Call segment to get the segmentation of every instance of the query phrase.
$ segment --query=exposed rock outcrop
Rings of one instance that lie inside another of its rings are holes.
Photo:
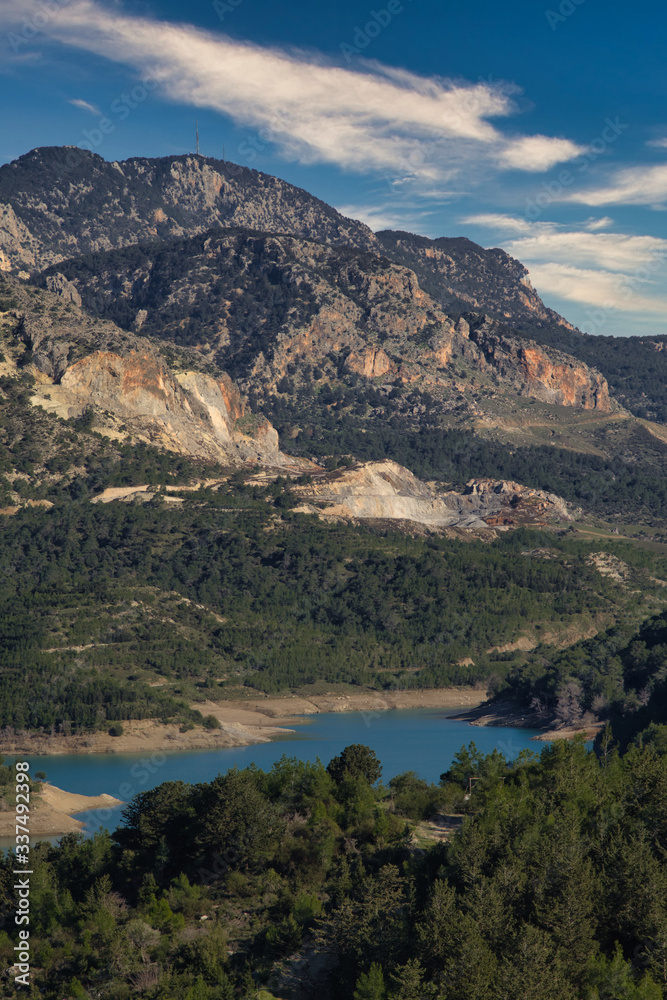
[[[67,279],[55,281],[61,293],[34,290],[13,279],[8,279],[18,307],[3,315],[13,324],[11,356],[4,361],[8,374],[18,374],[19,368],[35,376],[32,403],[65,419],[89,414],[96,430],[116,438],[146,442],[186,456],[235,465],[255,463],[282,468],[310,467],[306,460],[293,460],[281,453],[277,433],[269,421],[250,412],[236,384],[222,371],[214,376],[182,365],[176,372],[149,340],[121,330],[108,321],[94,320],[67,301]]]
[[[87,307],[136,329],[140,322],[142,334],[189,344],[196,342],[245,389],[264,395],[276,391],[279,381],[292,372],[325,363],[339,378],[344,371],[368,379],[397,379],[405,385],[417,383],[447,401],[460,393],[454,362],[463,360],[472,374],[512,396],[530,396],[547,403],[607,411],[613,408],[605,378],[578,360],[545,346],[507,334],[496,320],[489,317],[452,318],[421,288],[414,272],[381,256],[287,236],[235,230],[222,230],[155,248],[149,246],[59,265],[67,280],[77,286]],[[41,280],[47,281],[57,273],[51,268]]]
[[[95,153],[73,147],[42,147],[0,167],[0,269],[34,271],[81,254],[99,252],[154,240],[200,233],[216,226],[246,226],[269,232],[288,232],[322,241],[381,250],[373,232],[362,223],[347,218],[307,192],[281,180],[234,163],[193,155],[172,156],[157,159],[137,158],[111,164]]]
[[[310,485],[296,488],[305,502],[297,510],[306,513],[316,513],[325,519],[389,520],[414,522],[434,529],[447,528],[478,529],[515,527],[524,524],[540,524],[573,520],[573,514],[565,501],[556,495],[529,488],[513,482],[483,479],[471,480],[463,493],[453,492],[437,492],[400,465],[390,460],[362,464],[319,477]]]
[[[47,277],[45,284],[48,290],[61,297],[64,301],[69,302],[78,307],[81,307],[82,303],[81,295],[75,285],[67,280],[60,272]]]
[[[545,306],[530,282],[528,271],[524,265],[499,248],[486,249],[463,237],[431,239],[406,232],[386,230],[375,234],[390,258],[411,267],[419,277],[420,283],[443,307],[491,314],[496,318],[525,329],[557,326],[569,331],[575,329],[562,316]]]
[[[265,420],[248,419],[244,425],[245,410],[239,394],[229,379],[218,380],[201,373],[186,372],[173,375],[162,360],[150,351],[131,351],[127,356],[98,350],[66,368],[58,384],[35,394],[45,409],[61,412],[66,408],[68,416],[75,416],[89,409],[110,415],[131,429],[133,437],[184,455],[225,462],[261,461],[265,464],[280,466],[295,464],[280,452],[277,431]]]
[[[592,409],[606,412],[620,408],[611,400],[607,380],[598,372],[577,359],[550,348],[546,348],[529,341],[521,341],[498,333],[494,322],[486,317],[479,325],[470,329],[469,337],[478,347],[484,360],[501,376],[512,379],[516,384],[520,394],[534,397],[548,403]]]

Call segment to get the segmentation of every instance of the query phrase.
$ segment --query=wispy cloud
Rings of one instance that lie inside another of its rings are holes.
[[[667,268],[667,240],[651,236],[639,236],[599,231],[613,223],[608,217],[584,220],[578,229],[551,222],[530,222],[523,218],[500,214],[489,213],[468,216],[463,222],[498,231],[504,236],[502,247],[529,267],[531,281],[541,294],[552,295],[567,301],[611,311],[664,317],[667,312],[667,298],[663,293]]]
[[[567,139],[561,138],[552,138],[540,135],[517,138],[501,152],[500,159],[501,164],[507,167],[525,171],[538,172],[546,171],[557,163],[571,160],[584,151],[582,147]]]
[[[80,109],[95,115],[100,116],[101,112],[97,106],[85,100],[78,98],[68,100],[68,103]]]
[[[423,220],[432,213],[425,211],[419,211],[412,206],[346,204],[336,206],[338,211],[343,215],[360,221],[376,232],[387,229],[405,229],[406,226],[418,231]]]
[[[142,72],[149,71],[169,100],[223,112],[241,125],[262,129],[285,157],[305,163],[332,163],[348,170],[406,174],[428,183],[451,179],[473,162],[498,170],[542,171],[579,154],[583,148],[565,137],[505,135],[490,119],[505,118],[517,112],[513,97],[514,87],[489,82],[467,83],[435,77],[428,78],[368,61],[358,70],[327,64],[311,54],[252,46],[191,26],[126,15],[118,5],[111,10],[92,0],[72,0],[42,29],[52,40],[90,52]],[[0,24],[22,15],[20,0],[5,0],[0,15]]]
[[[647,294],[637,279],[631,274],[624,276],[625,280],[620,282],[618,272],[582,268],[566,264],[552,262],[548,264],[531,265],[530,272],[533,285],[542,295],[549,294],[577,304],[602,309],[609,313],[615,312],[664,318],[667,311],[667,297],[659,294]]]
[[[597,188],[575,191],[563,200],[592,206],[601,206],[610,204],[627,205],[644,205],[656,208],[664,208],[667,201],[667,164],[648,167],[635,167],[618,171],[613,177],[611,183]]]

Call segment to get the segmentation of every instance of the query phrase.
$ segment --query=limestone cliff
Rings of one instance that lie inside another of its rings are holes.
[[[247,230],[216,230],[197,237],[66,262],[43,273],[41,283],[57,280],[78,291],[86,307],[148,336],[191,345],[234,377],[245,390],[266,398],[288,376],[299,381],[318,368],[330,379],[354,376],[406,386],[419,385],[438,397],[446,411],[461,397],[472,408],[476,394],[491,391],[510,397],[527,396],[552,404],[609,412],[614,408],[604,376],[568,355],[512,334],[492,317],[470,315],[455,321],[421,286],[413,271],[382,256],[283,235],[258,233]],[[467,367],[464,381],[458,373],[460,360]]]
[[[279,179],[230,162],[192,155],[173,156],[156,159],[139,158],[109,163],[96,154],[74,147],[43,147],[0,167],[0,269],[32,272],[74,256],[118,248],[152,240],[195,234],[219,225],[251,227],[274,232],[287,232],[332,243],[380,249],[372,231],[362,223],[346,218],[314,196]]]
[[[422,286],[445,308],[453,308],[459,311],[486,313],[501,321],[528,332],[558,328],[562,331],[574,331],[572,325],[560,315],[546,307],[531,284],[527,268],[500,248],[486,249],[463,237],[431,239],[406,232],[385,230],[376,234],[386,253],[391,259],[411,267],[417,275]]]
[[[468,335],[479,349],[482,357],[498,374],[514,381],[520,394],[529,395],[548,403],[609,412],[614,408],[606,379],[598,372],[572,357],[550,348],[546,348],[533,342],[518,340],[498,332],[494,322],[485,317],[483,321],[468,329]]]
[[[124,332],[108,322],[93,320],[70,302],[63,306],[63,283],[59,281],[57,293],[40,292],[35,301],[18,282],[13,283],[18,307],[5,315],[14,325],[12,360],[6,359],[7,374],[23,370],[34,374],[33,403],[65,419],[89,413],[94,429],[112,437],[146,442],[186,456],[233,465],[255,464],[283,468],[298,468],[309,464],[288,458],[280,451],[277,433],[268,420],[251,414],[237,387],[223,371],[214,375],[180,366],[173,371],[157,348],[146,339]]]

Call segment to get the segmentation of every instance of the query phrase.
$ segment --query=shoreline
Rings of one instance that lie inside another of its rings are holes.
[[[314,695],[286,695],[250,698],[246,700],[225,700],[197,703],[192,706],[206,715],[213,714],[219,721],[222,728],[210,730],[198,727],[181,734],[179,724],[163,724],[154,720],[131,720],[123,723],[124,731],[121,736],[113,737],[102,731],[70,736],[23,733],[9,739],[0,738],[0,755],[14,755],[53,756],[57,755],[161,752],[223,748],[268,742],[272,739],[291,735],[295,731],[292,727],[306,723],[304,716],[326,713],[358,711],[366,715],[394,709],[447,708],[473,709],[486,701],[485,689],[470,686],[458,688],[425,689],[385,692],[366,691],[341,694],[337,692]]]
[[[95,809],[109,809],[125,803],[106,793],[93,796],[67,792],[47,782],[40,784],[39,791],[34,789],[30,812],[30,838],[38,837],[59,836],[82,830],[86,824],[74,818],[77,813]],[[0,839],[15,838],[15,816],[13,810],[0,811]]]
[[[307,724],[307,716],[325,713],[345,713],[357,711],[366,719],[378,712],[407,709],[461,709],[452,719],[474,725],[542,729],[532,740],[547,742],[558,739],[570,739],[580,734],[592,740],[603,724],[597,723],[579,727],[557,728],[529,712],[521,712],[511,703],[489,705],[484,688],[469,686],[458,688],[416,689],[381,692],[370,690],[355,692],[315,694],[290,694],[271,696],[257,696],[242,700],[225,700],[200,702],[192,705],[205,715],[214,715],[220,723],[220,729],[195,728],[182,733],[177,723],[163,724],[155,720],[131,720],[123,723],[124,733],[114,738],[104,731],[68,736],[24,733],[7,740],[0,739],[0,755],[16,755],[51,756],[85,754],[131,754],[224,748],[253,745],[292,735],[295,727]]]
[[[499,702],[493,706],[485,702],[471,710],[453,717],[458,721],[465,721],[470,725],[479,727],[490,726],[537,729],[543,731],[532,737],[532,741],[545,742],[574,738],[581,735],[591,741],[604,726],[604,722],[596,722],[585,725],[553,728],[553,720],[545,725],[544,719],[529,712],[522,712],[511,702]]]

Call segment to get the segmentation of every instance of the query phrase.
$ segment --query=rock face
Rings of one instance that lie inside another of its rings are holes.
[[[0,168],[0,269],[33,272],[73,256],[108,250],[153,240],[199,233],[216,226],[246,226],[270,232],[288,232],[326,242],[376,249],[381,249],[371,230],[361,223],[346,218],[314,196],[279,179],[232,163],[193,155],[174,156],[157,159],[136,158],[110,164],[96,154],[72,147],[46,147],[35,150]]]
[[[513,482],[482,479],[470,481],[464,493],[437,493],[402,466],[391,461],[363,464],[317,478],[312,485],[297,488],[305,502],[297,510],[306,513],[316,513],[326,519],[393,520],[414,522],[434,529],[447,528],[477,529],[514,527],[523,524],[539,524],[572,520],[572,514],[564,500],[554,495],[522,486]]]
[[[468,481],[463,494],[449,493],[445,495],[447,501],[466,511],[478,510],[488,526],[517,526],[523,524],[535,524],[573,520],[576,514],[565,501],[555,494],[524,486],[513,481],[478,478]]]
[[[197,372],[172,373],[161,359],[149,351],[131,351],[126,356],[98,350],[66,368],[57,386],[50,386],[47,393],[37,395],[45,409],[61,410],[66,407],[68,416],[75,416],[90,409],[104,412],[131,429],[133,438],[188,456],[236,464],[260,461],[264,464],[282,466],[295,464],[280,452],[277,431],[265,420],[254,420],[246,414],[240,395],[229,379],[219,380]]]
[[[486,250],[465,239],[430,240],[405,233],[374,233],[303,191],[276,178],[226,162],[190,155],[107,163],[97,155],[70,147],[37,149],[0,169],[0,267],[9,277],[30,272],[32,283],[52,293],[70,314],[59,319],[57,335],[48,311],[23,317],[21,335],[32,352],[32,365],[54,388],[52,399],[66,413],[94,405],[100,422],[106,410],[116,431],[125,424],[143,439],[194,455],[250,461],[257,448],[278,463],[278,446],[269,424],[242,412],[231,419],[224,381],[228,375],[252,404],[295,440],[302,454],[310,454],[307,439],[340,420],[385,421],[423,431],[451,426],[500,428],[513,422],[525,396],[546,404],[611,414],[620,409],[600,372],[547,344],[552,334],[561,345],[576,341],[577,332],[541,302],[523,265],[500,250]],[[133,368],[142,364],[141,388],[128,389]],[[174,351],[188,354],[187,362],[170,371]],[[68,330],[77,311],[83,321],[73,341]],[[81,339],[81,328],[96,322],[95,336]],[[96,402],[85,404],[86,391]]]
[[[47,276],[45,285],[47,289],[62,298],[65,302],[70,302],[76,306],[81,308],[82,302],[81,296],[75,285],[67,280],[61,273],[57,273]]]
[[[256,463],[279,468],[309,467],[308,461],[290,459],[280,451],[277,432],[266,418],[254,416],[232,380],[223,371],[215,376],[183,367],[174,372],[152,342],[117,329],[112,323],[92,319],[77,307],[62,305],[67,296],[41,291],[36,299],[16,280],[13,286],[20,307],[9,314],[15,326],[14,339],[26,352],[20,363],[37,378],[32,402],[65,419],[90,413],[94,428],[113,437],[146,442],[186,456],[237,466]],[[61,292],[68,285],[65,278],[57,283]]]
[[[411,267],[418,276],[421,286],[433,296],[444,309],[454,308],[458,311],[484,313],[523,330],[548,328],[554,326],[571,332],[574,328],[563,317],[546,307],[532,286],[525,266],[499,248],[487,250],[465,238],[441,238],[433,240],[405,232],[388,230],[375,234],[391,259]]]
[[[547,403],[608,411],[614,407],[604,377],[583,363],[552,349],[506,333],[499,322],[487,316],[453,320],[421,286],[413,271],[382,256],[283,235],[269,235],[243,230],[221,230],[160,245],[139,247],[60,264],[44,273],[42,283],[60,273],[80,291],[85,306],[129,329],[140,328],[143,335],[196,345],[247,390],[263,395],[275,391],[283,378],[320,366],[338,378],[348,373],[367,379],[391,379],[407,386],[416,383],[447,400],[460,395],[457,361],[463,361],[471,374],[513,396],[529,396]]]
[[[495,322],[486,317],[481,323],[469,330],[469,337],[478,346],[485,361],[502,376],[514,379],[520,394],[531,396],[547,403],[610,412],[614,408],[606,379],[598,372],[572,357],[529,341],[522,341],[497,333]]]

